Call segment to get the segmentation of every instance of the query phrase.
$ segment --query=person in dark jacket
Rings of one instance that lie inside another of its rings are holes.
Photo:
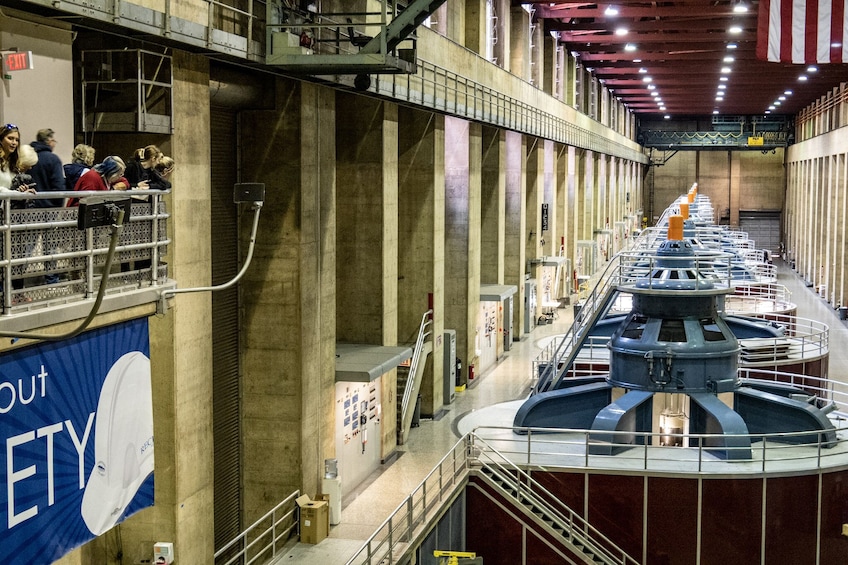
[[[38,131],[36,138],[30,145],[35,149],[38,156],[38,163],[31,169],[30,173],[37,185],[40,193],[66,190],[65,178],[61,161],[59,157],[53,153],[56,142],[53,129],[46,128]],[[36,201],[36,207],[61,207],[64,203],[64,199],[40,199]]]
[[[95,149],[89,145],[79,144],[74,147],[71,158],[71,163],[65,164],[63,168],[64,170],[67,191],[74,191],[77,182],[81,176],[87,172],[94,165]]]
[[[53,151],[57,143],[53,130],[49,128],[38,130],[36,140],[30,143],[38,156],[38,162],[30,169],[30,174],[35,182],[39,192],[60,192],[66,190],[65,178],[61,159]],[[56,199],[38,199],[34,201],[34,208],[62,207],[65,202],[64,197]],[[49,272],[45,276],[45,283],[52,284],[59,282],[60,278],[58,274]],[[44,265],[46,270],[50,271],[56,268],[56,261],[46,261]],[[54,247],[45,247],[45,253],[53,253],[58,250]]]

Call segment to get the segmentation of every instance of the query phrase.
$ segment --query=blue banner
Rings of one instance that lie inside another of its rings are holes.
[[[5,488],[0,489],[0,563],[50,564],[77,547],[108,530],[128,516],[153,504],[153,431],[148,326],[145,318],[87,332],[67,341],[42,343],[5,354],[0,359],[0,435],[4,446],[0,453],[0,477]]]

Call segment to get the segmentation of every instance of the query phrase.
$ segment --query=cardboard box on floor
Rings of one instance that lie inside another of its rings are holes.
[[[329,530],[329,508],[327,500],[322,500],[320,495],[318,495],[318,500],[313,500],[307,495],[302,495],[295,500],[300,509],[300,540],[302,543],[317,544],[327,537]]]

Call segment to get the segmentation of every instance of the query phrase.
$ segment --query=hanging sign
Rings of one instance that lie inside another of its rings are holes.
[[[7,73],[14,71],[34,69],[32,53],[31,51],[21,51],[19,52],[13,52],[3,53],[3,70]]]

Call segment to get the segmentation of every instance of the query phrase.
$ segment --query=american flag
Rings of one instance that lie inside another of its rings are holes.
[[[758,20],[757,47],[757,58],[766,61],[801,64],[848,63],[848,23],[844,0],[760,0]]]

